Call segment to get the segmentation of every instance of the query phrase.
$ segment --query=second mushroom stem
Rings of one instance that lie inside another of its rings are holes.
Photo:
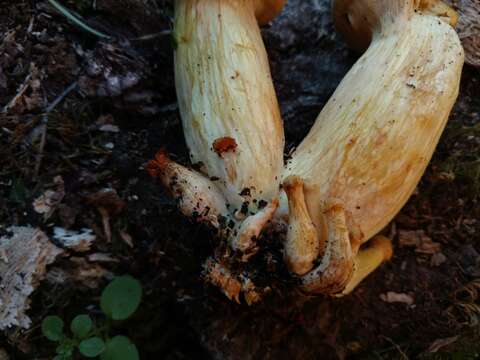
[[[277,206],[281,172],[283,165],[284,134],[280,113],[271,77],[267,56],[257,23],[256,16],[265,21],[272,14],[272,8],[263,8],[263,1],[228,0],[175,0],[175,27],[174,34],[177,47],[175,53],[175,74],[178,99],[186,141],[191,155],[191,162],[198,165],[198,172],[184,169],[162,156],[157,173],[166,185],[176,192],[177,198],[187,195],[189,200],[182,200],[182,211],[190,215],[199,209],[210,212],[201,214],[200,218],[222,228],[223,234],[227,236],[233,249],[247,252],[255,248],[255,241],[264,227],[272,218]]]
[[[299,252],[293,247],[301,245],[303,233],[296,230],[299,226],[293,223],[312,222],[319,228],[326,221],[326,238],[322,239],[319,231],[319,241],[326,241],[331,251],[326,251],[320,264],[302,277],[304,288],[310,292],[333,293],[351,291],[355,285],[385,259],[391,257],[391,246],[385,239],[372,242],[373,249],[367,250],[355,258],[360,245],[368,240],[386,226],[405,203],[416,187],[432,155],[457,96],[463,60],[463,52],[458,36],[450,24],[455,22],[453,10],[436,0],[423,1],[395,0],[334,0],[333,9],[337,27],[355,48],[369,47],[344,78],[319,115],[313,127],[291,157],[284,174],[284,183],[288,186],[293,175],[303,181],[303,193],[288,191],[289,204],[304,200],[308,212],[303,211],[289,218],[290,225],[286,248],[292,253]],[[328,203],[336,203],[334,213]],[[294,272],[300,262],[290,267]]]

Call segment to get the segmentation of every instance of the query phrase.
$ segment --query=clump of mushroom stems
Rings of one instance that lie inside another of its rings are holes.
[[[282,123],[268,65],[268,61],[257,23],[268,21],[282,6],[284,1],[240,0],[175,0],[175,73],[180,112],[192,163],[197,164],[198,170],[189,169],[174,162],[163,152],[148,167],[174,195],[183,213],[217,227],[235,251],[254,252],[259,234],[270,222],[288,225],[284,245],[284,257],[289,270],[300,278],[302,290],[312,293],[339,295],[350,293],[368,274],[393,255],[390,239],[377,235],[403,206],[416,187],[432,155],[457,96],[464,55],[457,35],[452,27],[457,19],[456,12],[438,0],[333,0],[334,24],[352,47],[365,52],[344,78],[319,115],[313,127],[284,166],[283,161],[284,140]],[[220,283],[238,284],[228,272],[228,281],[215,281]],[[223,289],[232,298],[238,299],[238,292]],[[361,246],[371,239],[369,248]]]
[[[287,185],[293,175],[303,182],[303,193],[287,191],[288,204],[304,200],[307,213],[302,209],[301,214],[291,214],[297,207],[287,209],[286,202],[282,203],[283,213],[287,213],[290,224],[286,242],[286,258],[293,271],[302,276],[303,286],[307,291],[325,293],[349,292],[364,277],[393,253],[383,238],[375,238],[371,245],[373,249],[359,250],[360,246],[384,228],[407,201],[417,185],[433,153],[458,94],[460,78],[464,57],[458,36],[450,24],[456,21],[453,10],[436,1],[421,2],[393,0],[334,0],[333,9],[336,27],[355,48],[369,47],[344,78],[319,115],[314,125],[286,165],[283,177]],[[301,272],[296,271],[297,258],[312,241],[295,230],[298,222],[313,223],[318,232],[317,241],[324,250],[317,267],[311,261],[308,274],[303,263]],[[337,209],[334,214],[329,214],[332,201]]]

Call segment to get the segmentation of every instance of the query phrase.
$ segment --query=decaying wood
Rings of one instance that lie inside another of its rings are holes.
[[[32,322],[26,313],[30,305],[29,297],[44,277],[46,273],[46,266],[54,261],[55,259],[63,250],[55,246],[42,231],[29,227],[12,227],[7,230],[13,234],[9,236],[0,237],[0,251],[2,254],[0,261],[0,329],[2,330],[14,326],[18,326],[24,328],[28,328]]]

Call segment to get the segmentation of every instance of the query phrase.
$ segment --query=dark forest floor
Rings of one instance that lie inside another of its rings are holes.
[[[289,288],[288,281],[279,280],[263,303],[252,307],[230,303],[218,290],[205,285],[200,276],[203,262],[216,245],[209,230],[189,222],[179,214],[158,183],[148,176],[143,168],[159,148],[165,148],[182,162],[188,160],[174,92],[172,43],[168,34],[172,6],[162,1],[98,0],[96,10],[85,0],[63,2],[87,18],[91,26],[124,40],[104,41],[79,30],[43,1],[0,1],[0,107],[10,102],[29,73],[34,80],[14,107],[0,116],[0,233],[12,225],[31,225],[51,234],[53,225],[72,229],[91,228],[98,238],[87,254],[70,252],[48,268],[64,271],[67,280],[62,282],[49,275],[32,296],[32,306],[28,313],[34,323],[29,330],[12,329],[0,335],[0,344],[12,359],[52,358],[54,346],[41,336],[39,325],[47,314],[58,314],[68,320],[81,311],[98,317],[98,296],[111,274],[131,274],[140,280],[144,289],[143,303],[134,317],[117,328],[130,336],[141,350],[141,359],[195,359],[202,358],[255,359],[380,358],[390,359],[451,357],[470,359],[480,352],[479,331],[480,311],[480,70],[465,65],[459,99],[431,163],[416,192],[385,231],[394,237],[395,257],[361,284],[352,295],[341,299],[308,298]],[[307,132],[317,114],[358,55],[351,53],[334,33],[326,1],[291,0],[281,17],[263,31],[285,124],[288,150],[295,146]],[[125,206],[118,214],[111,214],[111,242],[107,241],[99,211],[87,200],[104,188],[114,189]],[[33,200],[54,187],[53,178],[62,175],[66,192],[60,206],[46,222],[32,207]],[[75,81],[79,84],[48,116],[45,143],[42,151],[41,126],[45,108]],[[439,244],[433,252],[401,245],[416,235]],[[412,304],[382,301],[387,292],[405,294],[413,300]],[[105,262],[88,261],[88,254],[107,253],[113,260]],[[446,339],[448,344],[434,354],[428,351],[436,341]],[[158,34],[152,39],[134,39],[146,34]],[[121,79],[120,85],[112,85],[112,78]]]

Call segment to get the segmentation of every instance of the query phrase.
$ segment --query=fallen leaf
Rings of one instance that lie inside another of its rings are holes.
[[[107,188],[100,191],[91,195],[87,198],[87,202],[92,205],[96,207],[101,216],[105,235],[107,242],[111,242],[112,237],[110,223],[110,217],[114,215],[118,215],[124,208],[126,204],[122,199],[120,199],[116,191],[112,189]]]
[[[55,211],[63,199],[65,195],[64,183],[61,176],[54,177],[55,190],[47,190],[40,196],[33,201],[33,207],[36,212],[43,215],[44,221],[48,220]]]
[[[102,284],[105,278],[112,278],[113,274],[97,263],[88,262],[84,257],[71,257],[68,262],[68,266],[58,266],[50,268],[47,274],[47,281],[52,284],[78,284],[93,289],[99,288]]]
[[[388,292],[385,294],[381,294],[380,297],[382,301],[389,303],[404,303],[408,305],[413,305],[414,301],[413,297],[405,293]]]
[[[440,243],[435,242],[428,236],[427,236],[423,230],[417,230],[411,231],[403,230],[399,230],[399,245],[402,247],[414,247],[416,252],[426,254],[433,254],[437,253],[441,251],[441,247]]]

